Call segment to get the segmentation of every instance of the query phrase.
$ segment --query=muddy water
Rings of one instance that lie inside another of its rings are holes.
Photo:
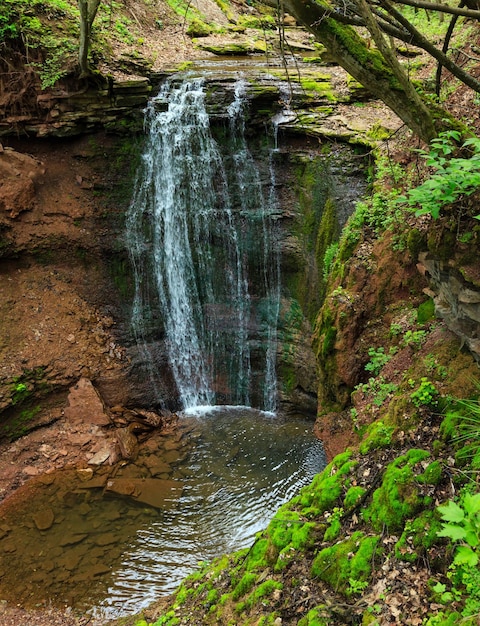
[[[69,470],[43,476],[20,489],[6,504],[0,522],[0,598],[27,606],[48,603],[73,606],[100,615],[114,617],[140,610],[159,596],[171,592],[199,562],[248,545],[256,532],[265,526],[281,503],[290,498],[325,465],[322,446],[311,434],[311,422],[289,421],[250,409],[218,408],[195,415],[183,415],[179,432],[174,435],[153,437],[144,444],[136,462],[120,468]]]

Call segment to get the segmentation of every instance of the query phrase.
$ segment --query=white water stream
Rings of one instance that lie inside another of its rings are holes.
[[[153,276],[164,326],[166,350],[182,408],[219,404],[252,405],[252,352],[255,348],[256,371],[261,371],[262,400],[259,409],[274,411],[276,407],[276,333],[280,293],[279,255],[275,245],[275,221],[271,218],[276,209],[273,177],[265,190],[245,138],[244,111],[247,103],[244,81],[236,83],[234,100],[228,108],[228,124],[222,146],[214,139],[205,105],[205,89],[203,79],[190,79],[182,82],[167,81],[159,95],[150,102],[146,116],[147,141],[137,182],[135,195],[127,218],[127,237],[135,274],[135,295],[132,312],[132,325],[136,339],[149,362],[153,386],[161,374],[148,347],[145,325],[149,318],[150,299],[144,284]]]

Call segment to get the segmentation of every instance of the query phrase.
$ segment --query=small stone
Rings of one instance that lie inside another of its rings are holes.
[[[92,468],[81,468],[76,470],[77,475],[79,479],[83,482],[87,482],[88,481],[93,477],[93,473],[94,473]]]
[[[74,534],[68,535],[60,540],[59,545],[62,547],[75,545],[83,541],[88,535],[85,533],[76,533]]]
[[[110,456],[110,448],[104,448],[92,456],[88,462],[89,465],[101,465],[107,461]]]
[[[105,533],[98,536],[97,536],[96,540],[96,544],[99,546],[105,546],[110,545],[116,543],[117,539],[115,535],[112,533]]]
[[[78,512],[82,515],[87,515],[91,510],[91,508],[88,503],[84,502],[77,507]]]
[[[55,517],[53,510],[49,508],[45,508],[37,512],[33,516],[33,520],[38,530],[48,530],[53,524]]]
[[[101,575],[109,572],[110,570],[111,569],[107,566],[100,563],[93,565],[88,571],[89,575],[93,577]]]
[[[23,468],[23,473],[27,475],[28,476],[36,476],[40,474],[40,470],[37,468],[33,466],[25,466],[27,467]]]

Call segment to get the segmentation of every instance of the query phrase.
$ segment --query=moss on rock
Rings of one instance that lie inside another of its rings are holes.
[[[407,453],[398,457],[386,468],[381,485],[374,493],[370,506],[363,511],[363,517],[366,522],[370,523],[375,530],[379,531],[386,527],[390,533],[402,530],[406,519],[416,514],[426,503],[425,498],[420,495],[416,479],[421,472],[421,463],[431,455],[428,451],[419,449],[410,449]]]
[[[333,588],[347,595],[354,593],[354,582],[368,582],[371,573],[372,563],[378,551],[379,536],[369,536],[362,532],[358,531],[348,538],[320,551],[314,560],[312,566],[312,576],[326,582]]]

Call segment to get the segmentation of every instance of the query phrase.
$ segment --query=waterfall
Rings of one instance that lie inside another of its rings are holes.
[[[273,167],[266,188],[247,145],[245,134],[245,108],[247,103],[244,81],[236,83],[234,99],[228,110],[228,125],[225,142],[215,141],[205,106],[204,80],[188,79],[180,83],[172,79],[166,82],[158,96],[151,101],[146,111],[146,142],[126,223],[126,234],[135,280],[135,293],[132,308],[132,331],[146,363],[154,390],[162,374],[149,338],[152,333],[152,306],[155,302],[161,312],[162,334],[169,363],[182,408],[216,404],[261,405],[256,408],[275,410],[275,388],[276,332],[280,292],[279,256],[275,244],[275,201]],[[257,401],[256,384],[263,388],[262,399]]]

